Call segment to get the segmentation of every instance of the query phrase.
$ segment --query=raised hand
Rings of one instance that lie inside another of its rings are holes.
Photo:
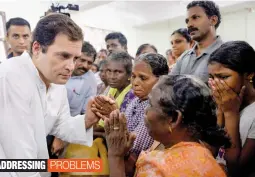
[[[120,110],[114,110],[110,115],[109,119],[106,119],[105,122],[105,127],[104,125],[106,135],[106,139],[109,151],[108,150],[109,157],[110,155],[113,156],[124,157],[124,156],[129,150],[132,146],[136,136],[134,134],[128,133],[127,129],[127,125],[125,116],[118,111]]]
[[[106,96],[101,95],[96,97],[95,97],[94,101],[92,105],[92,111],[97,114],[97,115],[103,119],[108,118],[109,118],[110,113],[115,110],[119,108],[118,107],[114,99],[111,98]]]
[[[224,113],[229,112],[234,112],[239,113],[240,110],[239,110],[242,103],[245,88],[244,85],[241,89],[240,93],[237,93],[225,83],[225,81],[217,79],[211,80],[213,79],[209,79],[209,84],[212,90],[212,92],[214,99],[217,104],[219,109],[221,109]]]

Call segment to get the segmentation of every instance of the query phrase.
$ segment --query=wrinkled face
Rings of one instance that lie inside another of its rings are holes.
[[[33,61],[39,72],[42,78],[46,84],[52,83],[57,84],[65,84],[71,76],[74,69],[75,61],[79,58],[81,57],[82,41],[70,41],[68,37],[64,34],[60,34],[55,37],[55,41],[47,48],[45,53],[42,52],[43,45],[42,47],[37,41],[33,43],[32,51],[33,53]]]
[[[168,121],[165,117],[164,113],[163,113],[161,108],[159,104],[159,95],[161,94],[159,89],[157,88],[157,84],[156,84],[149,95],[149,100],[150,104],[147,108],[145,114],[145,125],[147,128],[150,136],[154,138],[153,139],[160,142],[165,145],[166,144],[168,144],[169,140],[167,137],[169,137],[169,125]]]
[[[125,68],[124,64],[121,62],[113,61],[109,61],[109,63],[107,65],[107,70],[106,74],[108,83],[110,87],[115,88],[117,88],[119,90],[124,88],[130,83],[129,78],[129,77]]]
[[[213,26],[212,19],[208,17],[203,8],[198,6],[196,6],[189,9],[188,8],[186,22],[187,23],[187,27],[192,39],[198,42],[206,38],[207,35],[209,34],[210,30]]]
[[[107,67],[106,66],[108,65],[104,64],[106,65],[101,66],[101,68],[99,68],[99,75],[103,83],[104,81],[105,85],[108,85],[108,83],[106,75]]]
[[[171,37],[172,53],[175,58],[177,58],[185,51],[189,49],[190,45],[190,44],[181,34],[177,33],[176,33],[171,36]]]
[[[75,69],[73,73],[74,76],[80,76],[88,72],[91,68],[94,61],[93,56],[86,55],[88,54],[85,52],[83,53],[82,53],[80,58],[76,60]]]
[[[240,93],[240,91],[244,83],[244,76],[243,76],[238,73],[237,72],[225,67],[225,66],[219,63],[218,63],[215,62],[208,65],[208,70],[210,78],[215,79],[217,79],[225,81],[225,83],[237,93]]]
[[[140,61],[136,62],[133,68],[132,73],[131,81],[133,90],[134,90],[134,94],[138,97],[143,100],[148,98],[148,94],[150,93],[152,88],[156,83],[158,80],[158,78],[152,73],[152,69],[150,66],[150,65],[143,61]]]
[[[109,53],[107,54],[109,55],[114,52],[121,51],[126,51],[126,46],[122,46],[118,39],[110,39],[106,41],[106,46]]]
[[[7,42],[10,44],[11,48],[14,53],[14,54],[21,55],[25,50],[28,51],[30,47],[31,39],[31,32],[28,26],[19,26],[11,25],[8,31],[7,32]]]

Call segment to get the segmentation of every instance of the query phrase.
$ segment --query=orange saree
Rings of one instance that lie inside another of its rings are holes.
[[[204,147],[199,143],[187,142],[182,142],[177,144],[170,148],[163,150],[156,150],[149,152],[141,152],[136,165],[137,166],[136,177],[226,177],[225,173],[216,161],[209,150]]]

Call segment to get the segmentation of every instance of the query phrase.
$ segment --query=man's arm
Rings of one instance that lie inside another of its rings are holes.
[[[65,87],[61,87],[64,89],[60,90],[60,91],[64,92],[61,94],[62,100],[60,111],[53,129],[50,133],[51,134],[59,138],[64,141],[71,143],[81,144],[89,146],[91,146],[93,142],[93,129],[92,125],[96,123],[97,119],[96,120],[92,119],[86,119],[86,115],[79,115],[71,118],[70,111],[67,95]]]
[[[5,76],[0,75],[0,138],[0,143],[2,147],[2,151],[5,158],[10,159],[38,159],[37,154],[38,146],[35,135],[36,134],[34,125],[36,120],[36,114],[34,114],[29,104],[36,104],[31,101],[32,96],[33,92],[28,94],[29,91],[25,91],[22,85],[27,83],[22,83],[22,80],[17,80],[17,76],[8,75],[4,72]],[[22,173],[17,173],[19,177],[40,177],[40,174],[35,172],[26,172]]]

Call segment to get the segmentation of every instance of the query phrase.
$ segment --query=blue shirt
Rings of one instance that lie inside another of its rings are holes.
[[[97,90],[97,86],[96,79],[93,72],[92,71],[88,71],[88,72],[81,76],[74,76],[70,78],[66,84],[68,99],[70,107],[70,112],[72,116],[75,116],[80,114],[84,114],[86,110],[86,106],[88,102],[91,97],[96,96]]]

